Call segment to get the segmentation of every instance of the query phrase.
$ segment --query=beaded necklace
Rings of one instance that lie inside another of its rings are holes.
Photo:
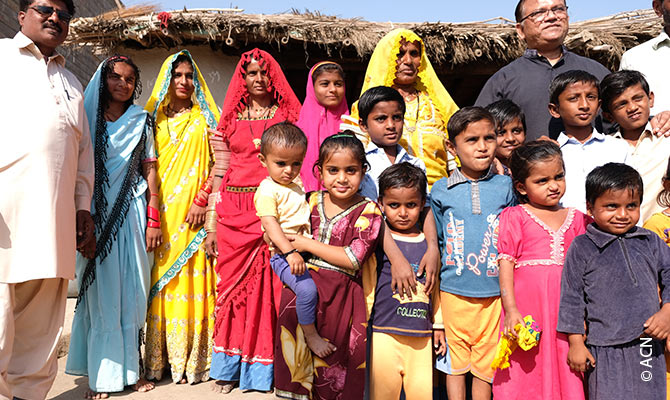
[[[252,139],[252,142],[257,150],[260,148],[261,141],[261,137],[256,138],[254,134],[251,122],[250,107],[247,107],[247,120],[248,122],[250,135]],[[260,118],[256,118],[256,120],[263,119],[265,120],[263,128],[261,132],[261,136],[265,130],[267,126],[269,120],[268,116],[274,107],[273,105],[266,109],[265,113]]]

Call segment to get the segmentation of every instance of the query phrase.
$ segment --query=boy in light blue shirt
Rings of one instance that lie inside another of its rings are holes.
[[[494,117],[482,107],[466,107],[453,114],[448,123],[449,140],[446,148],[461,160],[461,167],[453,172],[451,176],[439,180],[432,187],[430,202],[436,221],[438,241],[442,254],[442,263],[440,275],[440,298],[448,350],[446,357],[438,359],[437,368],[447,373],[447,390],[449,398],[465,398],[465,373],[474,375],[472,386],[473,400],[490,399],[494,371],[491,366],[496,350],[501,313],[501,306],[497,259],[498,216],[504,208],[516,204],[511,177],[496,174],[493,164],[497,143]]]

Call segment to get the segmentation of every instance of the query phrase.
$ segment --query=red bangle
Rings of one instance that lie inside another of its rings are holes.
[[[159,211],[155,208],[151,206],[147,206],[147,214],[148,218],[153,220],[156,221],[160,221],[160,218]]]
[[[147,227],[152,228],[160,228],[161,224],[160,223],[150,219],[148,219],[147,222]]]
[[[202,207],[206,207],[208,204],[207,200],[203,199],[198,195],[195,196],[193,203],[196,205]]]
[[[158,194],[156,193],[152,193],[149,195],[154,196],[158,196]]]
[[[208,195],[211,193],[212,189],[212,185],[213,177],[210,176],[203,184],[200,189],[201,192],[205,192],[207,196]]]

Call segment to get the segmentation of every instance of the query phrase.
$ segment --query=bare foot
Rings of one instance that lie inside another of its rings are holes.
[[[155,387],[154,383],[147,380],[143,378],[140,378],[137,383],[133,385],[133,389],[139,392],[147,392],[154,389]]]
[[[234,386],[234,382],[217,380],[211,383],[211,390],[217,393],[227,394],[231,392],[233,390]]]
[[[185,384],[187,383],[187,379],[183,377],[180,381],[176,382],[176,384]]]
[[[109,394],[107,393],[100,393],[89,389],[85,393],[83,398],[97,400],[101,399],[105,399],[109,398]]]
[[[307,345],[312,351],[315,354],[319,357],[322,358],[326,357],[333,353],[337,348],[332,344],[323,339],[321,336],[316,333],[309,334],[305,333],[305,340]]]

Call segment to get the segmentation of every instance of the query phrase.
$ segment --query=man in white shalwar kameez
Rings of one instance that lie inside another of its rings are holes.
[[[64,57],[54,51],[67,36],[70,17],[74,12],[73,0],[21,0],[18,18],[22,29],[13,39],[0,39],[0,114],[0,254],[0,399],[44,399],[52,385],[57,371],[57,345],[63,326],[68,280],[74,278],[76,248],[89,257],[95,252],[93,223],[89,212],[94,180],[94,161],[88,125],[84,111],[82,87],[73,74],[64,68]]]

